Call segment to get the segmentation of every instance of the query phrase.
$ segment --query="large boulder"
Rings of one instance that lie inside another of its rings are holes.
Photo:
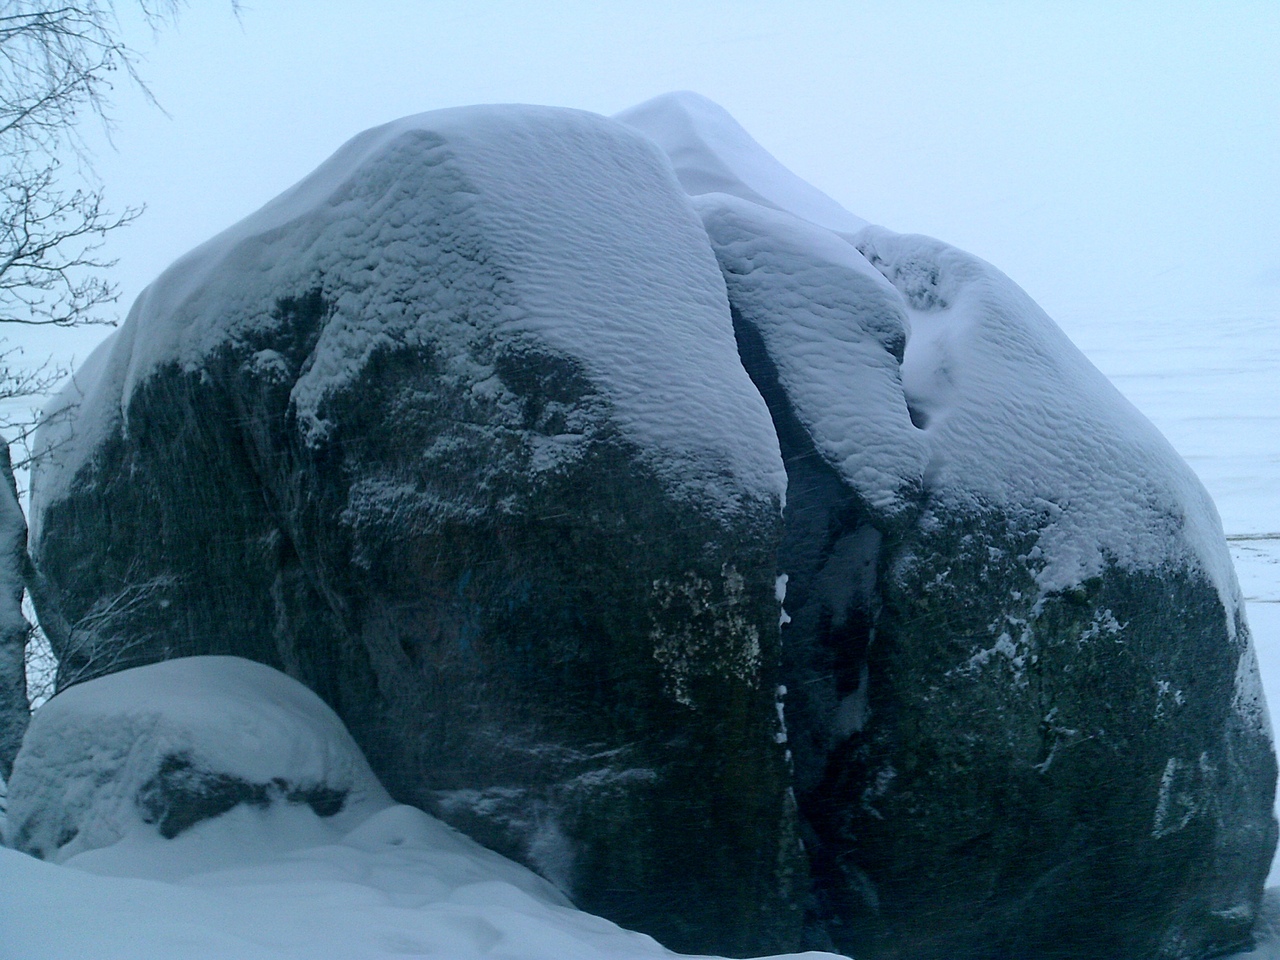
[[[699,97],[679,93],[620,116],[662,145],[696,203],[724,274],[743,363],[771,408],[789,478],[780,567],[788,576],[783,634],[788,731],[818,908],[837,947],[861,958],[1177,958],[1213,956],[1248,943],[1277,835],[1272,809],[1276,772],[1271,733],[1243,608],[1216,510],[1185,462],[1020,289],[990,265],[935,240],[895,234],[836,213],[781,174],[760,183],[771,160],[721,109]]]
[[[767,408],[739,363],[721,277],[699,221],[658,148],[626,127],[592,114],[543,108],[495,107],[445,111],[404,120],[359,136],[296,188],[178,262],[142,295],[121,330],[92,357],[66,399],[79,407],[44,434],[54,456],[35,481],[37,552],[76,627],[59,653],[63,684],[133,664],[189,654],[237,654],[280,668],[317,691],[338,711],[396,799],[427,809],[552,879],[581,906],[691,952],[776,952],[797,941],[805,876],[780,738],[777,558],[785,477]]]
[[[1184,462],[1013,283],[987,264],[935,241],[873,228],[779,166],[715,104],[681,93],[607,119],[546,108],[477,108],[423,115],[362,134],[295,189],[174,265],[140,299],[123,328],[85,365],[41,437],[48,453],[33,482],[33,544],[72,625],[59,642],[63,683],[174,655],[230,652],[280,667],[321,694],[342,717],[395,798],[422,806],[542,873],[586,908],[653,934],[676,949],[738,954],[833,944],[860,957],[1199,959],[1247,943],[1274,845],[1274,752],[1242,605],[1215,510]]]

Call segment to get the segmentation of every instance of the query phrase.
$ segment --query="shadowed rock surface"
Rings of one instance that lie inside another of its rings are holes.
[[[272,234],[253,224],[160,280],[149,302],[171,298],[185,325],[172,339],[199,349],[158,360],[133,380],[107,373],[92,389],[114,389],[121,414],[55,501],[43,500],[39,560],[61,586],[69,617],[90,624],[82,649],[61,650],[63,683],[130,664],[194,653],[233,653],[279,667],[317,691],[339,712],[396,799],[426,808],[555,881],[583,908],[652,934],[676,950],[733,954],[781,951],[797,943],[805,878],[778,732],[779,606],[775,591],[782,471],[766,410],[738,363],[721,282],[700,226],[654,147],[615,123],[570,111],[495,109],[432,116],[381,134],[381,146],[326,188],[330,199]],[[137,341],[164,336],[176,313],[150,313],[146,296],[100,362],[123,369],[142,366]],[[686,352],[713,384],[685,400],[661,395],[668,350]],[[636,226],[606,246],[591,225],[619,220]],[[355,230],[371,234],[354,261],[346,248]]]

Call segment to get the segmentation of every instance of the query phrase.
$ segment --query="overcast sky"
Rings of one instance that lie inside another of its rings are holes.
[[[979,254],[1014,278],[1067,326],[1082,317],[1114,319],[1152,311],[1274,310],[1280,284],[1280,4],[850,2],[575,2],[246,0],[237,19],[228,0],[194,0],[174,25],[155,34],[127,19],[126,36],[146,57],[141,69],[164,113],[123,83],[118,87],[114,147],[101,147],[97,166],[115,204],[147,204],[146,217],[109,241],[124,295],[120,312],[173,259],[293,184],[359,130],[406,114],[474,102],[526,102],[571,106],[609,114],[669,89],[693,89],[723,104],[771,153],[859,215],[897,230],[928,233]],[[58,342],[82,358],[98,332]]]

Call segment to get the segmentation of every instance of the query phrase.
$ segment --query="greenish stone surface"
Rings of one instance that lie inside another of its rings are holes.
[[[730,519],[673,498],[609,422],[608,406],[571,360],[521,342],[478,348],[520,402],[516,417],[485,404],[466,381],[451,377],[431,340],[377,354],[347,390],[330,397],[325,415],[332,428],[321,443],[302,443],[292,422],[288,390],[331,311],[319,291],[302,291],[273,305],[274,326],[218,350],[197,372],[165,367],[133,392],[129,433],[102,446],[68,497],[45,508],[38,558],[62,589],[67,615],[94,627],[81,649],[60,651],[64,683],[152,660],[201,653],[237,654],[283,669],[315,689],[339,712],[396,799],[424,807],[561,884],[581,907],[652,934],[675,949],[737,956],[796,948],[807,872],[800,851],[774,700],[780,671],[774,552],[781,525],[776,503],[751,502]],[[540,441],[570,432],[577,451],[544,471],[532,466]]]
[[[1134,572],[1113,566],[1073,591],[1041,597],[1034,578],[1032,522],[992,512],[963,518],[929,516],[916,536],[887,558],[882,607],[868,655],[870,721],[833,754],[825,782],[808,801],[819,830],[838,851],[825,885],[841,921],[837,941],[860,957],[1205,957],[1247,946],[1276,834],[1271,809],[1275,768],[1269,740],[1243,722],[1233,706],[1237,663],[1248,634],[1230,638],[1217,590],[1192,571]]]

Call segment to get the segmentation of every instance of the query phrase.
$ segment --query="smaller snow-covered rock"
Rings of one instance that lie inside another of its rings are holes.
[[[0,848],[0,956],[113,960],[271,960],[420,957],[612,960],[673,957],[652,938],[575,909],[554,886],[531,871],[483,847],[416,808],[391,803],[337,716],[295,681],[263,665],[231,657],[194,657],[138,668],[81,684],[58,695],[38,712],[17,764],[13,808],[28,853],[52,852],[60,866]],[[148,813],[167,782],[174,796],[205,801],[207,816],[166,840],[162,824]],[[246,791],[266,797],[217,812],[208,802]],[[315,796],[344,797],[336,812]],[[58,834],[76,829],[75,839],[58,846]]]
[[[9,794],[9,843],[18,849],[53,862],[109,846],[139,832],[173,839],[199,823],[244,805],[264,811],[279,805],[303,807],[344,833],[392,802],[337,716],[311,690],[271,668],[236,657],[183,658],[124,671],[65,690],[37,711],[15,764]]]

